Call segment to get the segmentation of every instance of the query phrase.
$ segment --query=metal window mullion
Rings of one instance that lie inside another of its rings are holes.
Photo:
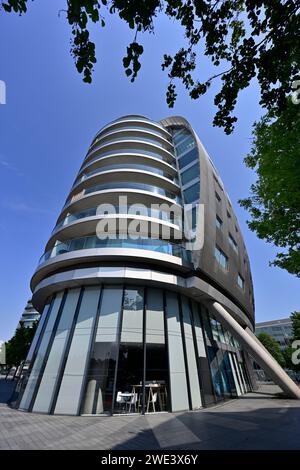
[[[83,402],[84,394],[87,388],[88,372],[89,366],[94,345],[97,332],[101,306],[102,299],[103,293],[103,287],[104,286],[100,285],[100,290],[98,304],[97,309],[91,330],[91,334],[86,359],[83,376],[83,380],[80,393],[77,411],[75,415],[80,415],[83,407]]]
[[[190,315],[192,331],[193,340],[195,356],[196,357],[196,361],[198,376],[199,385],[201,398],[202,405],[202,407],[205,402],[201,372],[199,361],[199,353],[196,334],[195,328],[194,315],[193,305],[191,299],[188,299],[189,307],[190,311]],[[204,336],[203,333],[202,331],[202,336]],[[199,311],[198,314],[199,316]]]
[[[59,308],[59,310],[56,318],[54,324],[52,331],[43,361],[42,365],[40,369],[36,383],[34,392],[29,405],[28,410],[30,412],[32,411],[34,404],[40,385],[43,375],[49,356],[53,343],[58,326],[66,300],[66,298],[68,294],[68,289],[65,289]]]
[[[182,301],[181,296],[178,292],[177,297],[179,312],[180,325],[181,333],[182,340],[183,352],[185,367],[185,371],[187,387],[187,392],[189,405],[189,409],[192,410],[193,409],[192,402],[191,391],[189,375],[189,370],[187,354],[186,346],[185,333],[183,321],[182,305]]]
[[[162,292],[163,298],[163,312],[164,324],[165,344],[165,354],[167,354],[168,374],[169,379],[167,401],[167,405],[169,410],[172,411],[172,399],[171,380],[170,359],[169,350],[168,329],[167,318],[166,297],[166,292],[163,288]]]
[[[208,351],[208,347],[207,343],[206,334],[204,327],[204,324],[202,316],[202,311],[203,307],[199,305],[199,310],[200,310],[199,314],[200,322],[203,333],[203,337],[206,355],[208,367],[209,368],[211,383],[211,387],[213,394],[215,402],[216,403],[217,403],[217,399],[213,382],[211,367]],[[203,314],[206,315],[208,321],[208,325],[211,331],[211,327],[207,311],[204,309],[205,310]],[[211,333],[212,335],[212,330]]]
[[[60,361],[58,369],[58,375],[57,377],[53,395],[51,399],[51,405],[50,403],[49,413],[53,415],[58,397],[67,361],[76,325],[85,288],[83,286],[80,291],[79,297],[77,303],[69,332],[67,339],[66,344],[63,351],[63,356]]]
[[[125,285],[122,285],[123,290],[122,295],[122,299],[119,318],[118,320],[117,335],[117,342],[116,361],[114,374],[114,378],[113,389],[112,398],[111,415],[113,415],[114,410],[114,406],[116,391],[116,385],[118,373],[119,355],[120,346],[121,340],[122,329],[123,317],[123,312],[124,308],[123,306],[124,302],[125,290]]]

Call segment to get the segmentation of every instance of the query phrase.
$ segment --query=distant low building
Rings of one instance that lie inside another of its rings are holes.
[[[268,334],[274,338],[278,343],[282,349],[288,346],[290,338],[292,337],[292,322],[290,318],[286,318],[284,319],[274,320],[258,323],[256,323],[255,328],[255,334],[257,335],[263,332]]]
[[[40,313],[34,308],[30,299],[27,303],[25,308],[20,319],[18,326],[19,329],[22,325],[27,328],[32,328],[35,322],[39,321],[40,317]]]

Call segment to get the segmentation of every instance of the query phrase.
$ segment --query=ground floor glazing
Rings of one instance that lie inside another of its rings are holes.
[[[58,414],[85,415],[159,412],[193,410],[238,396],[250,390],[250,377],[246,366],[244,353],[236,340],[210,313],[206,307],[179,293],[153,287],[125,285],[121,284],[72,288],[56,293],[46,304],[21,378],[18,406],[27,411]]]

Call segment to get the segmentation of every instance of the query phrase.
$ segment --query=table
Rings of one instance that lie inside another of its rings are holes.
[[[153,412],[156,412],[155,404],[156,400],[155,397],[155,393],[157,393],[160,409],[162,411],[164,406],[162,398],[164,394],[165,400],[167,397],[167,390],[165,384],[152,383],[148,384],[145,384],[145,389],[148,390],[148,394],[146,408],[146,412],[149,412],[150,405],[152,405]],[[140,398],[141,392],[135,390],[142,389],[142,384],[132,384],[132,390],[131,394],[134,398],[136,393],[138,394],[138,400],[135,401],[134,406],[136,411],[136,406],[140,407],[141,405]],[[132,403],[131,401],[129,408],[129,412],[131,412],[131,407]]]

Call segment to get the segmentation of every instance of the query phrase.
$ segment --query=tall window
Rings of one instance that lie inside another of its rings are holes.
[[[222,229],[222,225],[223,223],[221,219],[217,214],[216,216],[216,227],[221,230]]]
[[[217,201],[220,203],[221,202],[221,198],[217,192],[215,192],[215,196]]]
[[[235,240],[231,234],[229,232],[229,236],[228,237],[230,246],[233,248],[236,253],[238,253],[238,246]]]
[[[228,268],[228,258],[222,250],[217,246],[215,248],[215,257],[220,265],[225,269],[227,270]]]
[[[238,273],[237,280],[237,284],[238,284],[240,288],[244,290],[245,281],[244,280],[242,276]]]

